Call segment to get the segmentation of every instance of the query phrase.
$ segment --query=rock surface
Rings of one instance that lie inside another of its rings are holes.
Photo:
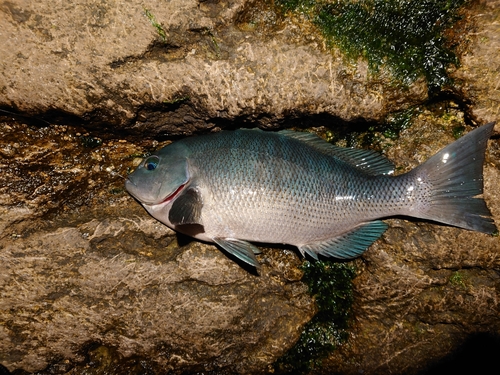
[[[314,314],[314,305],[305,285],[300,282],[299,257],[288,250],[275,251],[261,257],[264,267],[260,277],[243,269],[212,246],[192,242],[179,245],[173,232],[148,216],[123,189],[123,183],[104,169],[119,163],[133,164],[133,146],[125,142],[100,143],[94,150],[84,146],[81,136],[72,135],[68,128],[58,127],[41,131],[24,125],[2,124],[2,150],[0,244],[3,271],[0,276],[0,362],[10,369],[23,369],[30,372],[44,369],[58,358],[75,363],[84,362],[83,347],[100,343],[117,350],[121,357],[137,356],[148,359],[150,366],[164,370],[195,371],[227,368],[237,373],[253,373],[262,370],[282,355],[298,338],[302,326]]]
[[[4,271],[0,273],[0,363],[12,370],[58,374],[96,371],[96,363],[106,364],[107,373],[270,373],[273,362],[292,346],[315,311],[314,302],[301,282],[300,257],[286,249],[265,249],[260,258],[264,269],[259,277],[240,267],[213,246],[193,242],[154,222],[123,189],[123,180],[113,172],[127,174],[143,154],[165,143],[154,141],[216,128],[250,125],[272,128],[283,126],[283,121],[298,118],[300,124],[331,125],[359,120],[372,124],[392,112],[419,104],[412,124],[396,141],[376,133],[374,145],[404,170],[412,169],[454,139],[453,132],[472,129],[469,124],[500,120],[500,31],[500,2],[487,1],[474,8],[471,18],[478,24],[460,68],[453,72],[462,105],[448,100],[426,107],[426,83],[418,82],[405,91],[381,78],[370,77],[363,61],[348,67],[340,54],[323,51],[321,39],[279,15],[265,3],[240,0],[199,1],[73,1],[68,3],[13,1],[0,3],[0,107],[34,116],[21,123],[6,118],[0,124],[0,264]],[[461,344],[469,334],[480,332],[500,335],[499,238],[417,221],[390,219],[390,229],[356,263],[358,267],[353,326],[349,342],[323,362],[317,373],[416,373],[427,368]],[[488,148],[485,169],[485,199],[500,226],[500,147],[498,126]]]
[[[142,134],[186,134],[218,125],[221,121],[237,119],[254,122],[258,125],[276,127],[276,122],[286,116],[327,112],[346,120],[361,118],[370,120],[382,118],[388,109],[396,110],[426,98],[425,85],[416,85],[405,91],[368,79],[366,64],[361,63],[358,70],[346,68],[342,57],[319,51],[320,41],[312,40],[302,44],[289,43],[294,39],[299,39],[300,30],[281,21],[269,8],[264,26],[257,27],[263,16],[253,11],[255,2],[241,0],[213,2],[191,0],[153,1],[145,3],[139,1],[93,2],[79,1],[57,6],[51,1],[32,2],[26,1],[4,2],[1,7],[0,24],[3,55],[0,64],[0,106],[7,106],[31,114],[44,114],[49,117],[76,116],[95,127],[115,127]],[[152,23],[145,15],[147,9],[153,18]],[[267,32],[270,27],[273,35],[264,35],[259,31]]]
[[[498,297],[500,288],[500,241],[498,237],[413,220],[391,219],[386,233],[363,256],[363,260],[359,261],[360,276],[355,279],[357,295],[355,314],[351,341],[328,359],[324,367],[345,374],[356,374],[361,372],[369,374],[409,374],[430,372],[441,359],[457,350],[471,335],[482,333],[498,338],[492,343],[484,339],[483,345],[495,345],[491,348],[475,344],[487,353],[490,349],[497,352],[500,344],[500,301]],[[388,153],[405,171],[419,164],[455,138],[434,118],[432,122],[424,113],[412,127],[403,132]],[[498,227],[500,219],[499,159],[500,153],[500,143],[497,135],[495,140],[490,141],[484,172],[485,184],[484,197]],[[470,369],[487,372],[492,360],[485,357],[486,363],[478,363],[483,357],[479,350],[472,353],[464,353],[462,358],[470,358]],[[420,150],[408,156],[408,149]],[[464,373],[464,368],[457,368],[457,373]]]

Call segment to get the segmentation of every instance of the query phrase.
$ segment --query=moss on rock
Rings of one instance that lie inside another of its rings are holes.
[[[396,0],[325,1],[319,0],[277,0],[277,4],[284,11],[302,12],[317,26],[330,47],[337,47],[353,60],[362,57],[367,60],[372,72],[377,72],[383,66],[387,67],[395,78],[407,86],[421,77],[425,77],[430,92],[438,91],[444,85],[451,83],[448,74],[448,69],[459,64],[455,49],[456,45],[450,36],[453,26],[462,18],[461,9],[470,1],[464,0],[422,0],[418,1]]]

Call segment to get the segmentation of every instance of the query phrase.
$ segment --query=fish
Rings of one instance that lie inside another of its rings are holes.
[[[287,130],[275,132],[256,129],[242,129],[189,137],[172,143],[144,159],[126,179],[125,188],[147,211],[150,215],[174,230],[202,241],[214,243],[237,259],[258,269],[260,265],[256,257],[260,250],[254,243],[285,244],[296,246],[302,255],[316,260],[322,257],[344,260],[358,257],[385,232],[388,226],[382,219],[398,216],[418,218],[488,234],[497,232],[493,218],[484,200],[477,196],[483,194],[483,166],[487,144],[495,123],[489,123],[473,130],[407,173],[394,176],[394,164],[375,151],[334,146],[312,133]]]

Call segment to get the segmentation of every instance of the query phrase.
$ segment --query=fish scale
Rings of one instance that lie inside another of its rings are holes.
[[[341,258],[351,258],[359,255],[388,228],[380,219],[396,215],[404,215],[433,220],[467,229],[490,233],[494,232],[496,228],[484,201],[476,196],[482,193],[482,168],[484,153],[493,124],[489,124],[477,129],[444,149],[416,169],[400,176],[392,176],[393,165],[381,156],[371,151],[341,148],[330,145],[312,134],[287,131],[274,133],[257,130],[224,131],[216,134],[187,138],[167,146],[146,159],[127,179],[125,188],[156,218],[174,229],[205,241],[214,242],[243,261],[255,266],[259,266],[254,254],[260,252],[251,242],[285,243],[297,246],[301,252],[315,258],[319,255]]]
[[[278,234],[278,242],[320,239],[328,236],[332,228],[332,214],[334,207],[332,186],[320,176],[327,173],[327,167],[312,170],[310,160],[305,153],[292,155],[293,148],[286,144],[279,147],[270,147],[275,144],[267,137],[262,138],[256,137],[250,146],[257,146],[259,140],[267,153],[251,152],[243,156],[238,168],[227,174],[224,183],[220,183],[218,171],[231,169],[231,160],[204,143],[193,144],[191,158],[205,172],[196,183],[206,186],[213,201],[218,203],[221,212],[225,212],[225,222],[232,232],[223,235],[234,235],[242,239],[259,237],[260,241],[269,242],[277,235],[273,229],[274,223],[280,222],[285,232]],[[208,210],[208,214],[202,217],[206,227],[210,228],[211,215],[212,211]],[[237,194],[231,194],[228,187],[237,185],[239,189]],[[301,229],[297,227],[299,219],[309,224]],[[235,150],[242,145],[235,142]],[[293,164],[289,161],[292,156],[296,162]],[[309,227],[315,228],[315,233],[311,232]],[[311,173],[318,177],[311,179]],[[297,159],[302,162],[297,166]],[[321,160],[322,165],[328,160]],[[250,205],[244,204],[250,201]]]

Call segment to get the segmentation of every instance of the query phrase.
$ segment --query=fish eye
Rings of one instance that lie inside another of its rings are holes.
[[[148,157],[144,162],[144,168],[145,168],[150,171],[155,170],[157,167],[159,163],[159,158],[156,156],[150,156],[152,157]]]

